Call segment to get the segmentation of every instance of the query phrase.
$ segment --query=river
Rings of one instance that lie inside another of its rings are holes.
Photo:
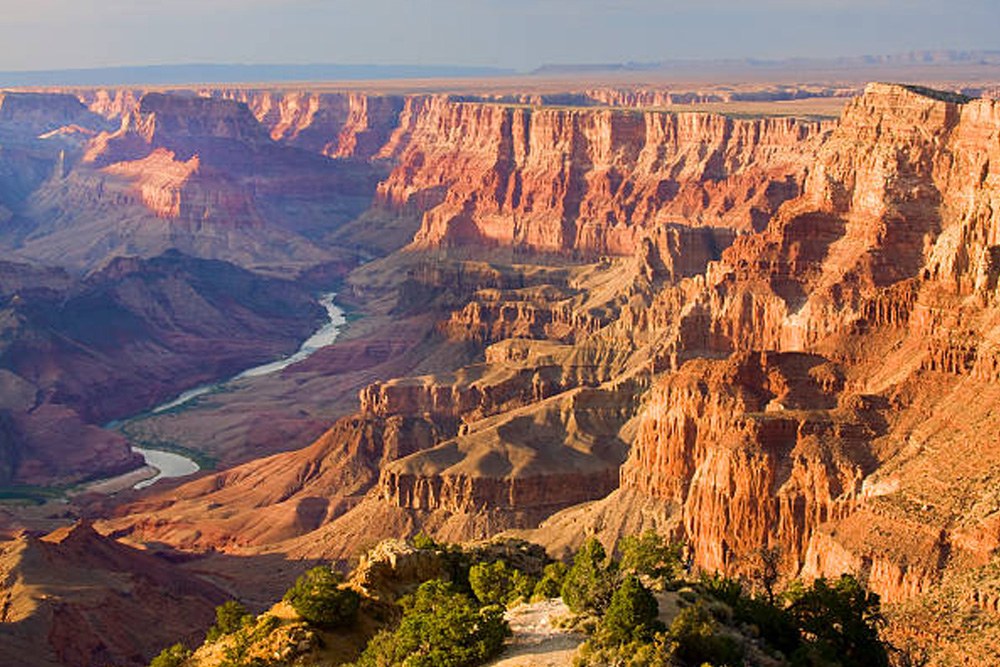
[[[321,295],[318,303],[325,309],[328,321],[301,345],[294,354],[265,364],[246,369],[235,376],[224,381],[205,384],[185,391],[176,397],[151,409],[148,413],[157,414],[182,406],[196,398],[211,393],[225,391],[228,384],[237,380],[263,376],[278,372],[295,363],[305,360],[318,350],[335,342],[346,322],[345,314],[334,302],[337,293],[332,292]],[[155,476],[139,482],[133,488],[140,489],[150,485],[161,479],[186,476],[196,472],[200,469],[197,463],[188,457],[172,452],[133,446],[131,450],[143,456],[147,464],[158,471]]]

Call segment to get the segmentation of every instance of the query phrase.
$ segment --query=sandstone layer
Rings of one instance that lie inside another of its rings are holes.
[[[419,246],[446,246],[470,243],[519,247],[534,251],[596,255],[605,253],[630,255],[636,249],[642,230],[675,220],[691,225],[749,230],[762,225],[783,201],[796,195],[809,160],[808,144],[817,145],[828,128],[824,123],[784,119],[741,121],[712,115],[622,111],[535,109],[485,104],[455,104],[436,98],[412,98],[403,112],[401,124],[411,123],[408,145],[399,152],[399,165],[379,189],[379,196],[397,208],[415,200],[436,204],[425,213],[414,243]]]

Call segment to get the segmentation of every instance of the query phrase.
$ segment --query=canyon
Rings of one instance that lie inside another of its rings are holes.
[[[170,443],[215,459],[218,468],[111,497],[83,493],[38,525],[94,520],[69,534],[94,548],[136,549],[187,576],[209,574],[246,600],[264,602],[288,586],[272,576],[278,560],[290,573],[319,558],[345,563],[378,538],[426,534],[464,542],[504,532],[528,537],[560,556],[595,535],[607,544],[649,526],[687,543],[696,568],[750,577],[761,549],[777,550],[783,580],[854,573],[886,603],[891,636],[925,647],[939,664],[991,664],[990,628],[998,627],[996,557],[1000,544],[997,441],[1000,409],[1000,102],[911,85],[872,83],[860,91],[836,86],[759,91],[758,97],[823,95],[844,103],[838,118],[681,112],[658,107],[707,99],[704,92],[594,89],[545,95],[326,92],[227,88],[164,92],[133,89],[4,94],[0,101],[0,173],[19,173],[0,188],[0,402],[0,482],[5,486],[70,484],[135,468],[128,441]],[[160,414],[139,414],[185,389],[293,351],[322,318],[313,296],[333,288],[350,319],[341,338],[302,361]],[[10,536],[33,525],[31,515],[10,510],[0,517]],[[29,535],[7,543],[7,557],[49,547]],[[132,415],[126,436],[99,428],[103,422]],[[930,610],[946,594],[959,599],[935,618]],[[983,623],[959,632],[962,614],[975,614]]]
[[[138,462],[122,436],[97,426],[133,413],[171,396],[196,377],[206,380],[241,369],[249,359],[268,360],[292,347],[322,319],[321,311],[307,290],[276,279],[262,277],[222,262],[194,259],[173,251],[152,259],[120,258],[81,279],[65,272],[13,263],[4,263],[1,281],[3,334],[0,338],[0,367],[5,378],[3,410],[6,425],[3,483],[12,485],[65,484],[126,471]]]

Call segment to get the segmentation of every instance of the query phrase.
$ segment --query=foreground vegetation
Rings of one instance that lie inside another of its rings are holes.
[[[888,667],[890,649],[878,639],[882,623],[877,596],[864,590],[854,578],[845,575],[835,581],[819,579],[808,585],[796,581],[780,596],[774,592],[776,573],[766,568],[756,587],[762,592],[752,596],[739,581],[718,575],[691,577],[681,565],[680,549],[653,533],[623,540],[620,559],[608,557],[600,543],[592,539],[577,553],[562,588],[562,598],[577,616],[575,623],[591,635],[576,659],[577,667],[616,665],[631,667],[763,664],[781,664],[807,667]],[[676,604],[676,612],[665,625],[654,589]]]
[[[469,546],[439,544],[421,534],[410,543],[382,544],[364,557],[347,581],[327,566],[306,571],[273,610],[255,617],[235,601],[222,605],[202,647],[193,652],[181,645],[166,648],[150,667],[272,667],[345,665],[351,667],[476,667],[500,654],[511,631],[504,617],[507,608],[561,596],[570,613],[558,623],[588,636],[575,658],[574,667],[736,667],[742,665],[787,665],[793,667],[888,667],[891,649],[878,638],[882,621],[878,599],[851,577],[792,584],[779,594],[774,556],[761,558],[764,566],[750,593],[742,582],[716,575],[693,576],[684,566],[680,547],[651,532],[622,540],[616,553],[609,555],[598,541],[591,539],[574,556],[570,565],[549,560],[540,547],[513,539]]]

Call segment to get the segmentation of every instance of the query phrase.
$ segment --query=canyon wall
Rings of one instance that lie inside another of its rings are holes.
[[[744,572],[756,548],[779,547],[787,571],[834,575],[846,569],[862,575],[885,600],[894,601],[928,591],[948,568],[986,561],[993,527],[988,512],[973,517],[954,493],[989,494],[987,479],[969,480],[956,464],[964,455],[992,461],[992,442],[1000,425],[991,407],[996,388],[997,295],[995,254],[1000,226],[997,216],[1000,105],[912,87],[873,84],[847,106],[839,125],[819,150],[801,195],[785,204],[762,232],[740,236],[702,276],[658,293],[647,313],[626,313],[632,325],[659,328],[673,369],[651,393],[629,461],[622,469],[622,484],[683,505],[685,530],[700,566]],[[783,393],[772,388],[776,376],[789,385],[786,369],[747,368],[739,354],[747,349],[812,352],[818,360],[807,399],[797,390]],[[919,549],[906,546],[917,525],[927,540]],[[696,357],[732,354],[730,361],[703,361]],[[935,460],[935,483],[921,473]]]
[[[834,124],[793,118],[734,119],[718,115],[644,110],[657,99],[617,100],[634,108],[571,108],[465,101],[444,94],[406,95],[236,89],[160,92],[122,89],[83,91],[65,101],[102,123],[119,121],[120,129],[95,136],[67,177],[42,187],[31,214],[38,219],[71,218],[56,229],[46,221],[34,236],[57,237],[102,206],[137,206],[184,233],[197,224],[255,228],[255,236],[293,231],[271,245],[293,245],[303,261],[317,263],[329,258],[308,245],[324,238],[350,244],[371,238],[369,227],[396,217],[403,222],[398,244],[412,241],[414,248],[500,247],[577,256],[632,255],[651,232],[668,225],[705,228],[711,259],[731,241],[733,233],[761,229],[782,203],[798,195],[817,149]],[[227,239],[242,264],[257,239]],[[614,103],[624,91],[587,92],[594,103]],[[56,239],[37,242],[37,258],[55,253]],[[223,252],[188,244],[186,249],[202,255],[225,257]],[[340,227],[354,218],[357,224],[341,233]],[[133,245],[140,247],[154,242],[140,237]]]
[[[205,135],[205,127],[247,138],[251,128],[239,119],[218,117],[220,106],[206,104],[207,99],[242,103],[273,141],[337,159],[388,160],[396,166],[378,189],[377,202],[393,210],[405,209],[424,218],[417,245],[451,245],[469,242],[518,245],[536,251],[631,254],[643,229],[668,221],[745,230],[761,227],[782,202],[797,195],[814,150],[831,124],[784,118],[739,120],[704,114],[671,114],[641,110],[533,108],[516,103],[463,102],[445,95],[384,95],[229,89],[207,89],[181,103],[192,113],[177,113],[173,118],[201,117],[209,107],[216,110],[192,136]],[[96,91],[80,94],[93,112],[125,120],[157,110],[160,94],[135,91]],[[625,100],[625,91],[587,92],[593,103],[616,103],[640,108],[657,103],[657,96]],[[160,109],[161,125],[170,124],[170,117]]]
[[[709,115],[604,110],[554,109],[450,102],[440,97],[408,98],[402,117],[412,124],[405,147],[388,146],[400,163],[379,187],[379,197],[389,205],[401,207],[415,199],[436,204],[425,213],[414,246],[511,245],[534,251],[583,254],[632,254],[646,229],[672,221],[690,225],[748,230],[761,227],[782,202],[797,195],[814,150],[830,128],[828,124],[787,119],[744,121]]]
[[[394,296],[396,316],[423,310],[440,318],[427,349],[480,351],[488,363],[372,383],[360,393],[360,420],[428,420],[436,436],[369,471],[366,504],[419,516],[430,513],[548,512],[604,494],[618,485],[674,506],[699,567],[740,572],[758,548],[779,547],[785,573],[823,574],[855,569],[887,600],[925,592],[951,563],[980,562],[999,539],[986,491],[993,477],[967,478],[945,453],[960,445],[973,460],[986,458],[998,421],[988,401],[1000,375],[1000,227],[997,223],[1000,104],[912,87],[874,84],[847,105],[839,123],[781,118],[746,119],[601,106],[640,106],[668,102],[649,93],[592,93],[585,108],[557,108],[535,99],[459,100],[442,95],[385,96],[224,90],[177,102],[178,108],[214,109],[177,130],[199,146],[172,139],[170,113],[152,96],[124,116],[122,130],[91,142],[92,164],[113,176],[146,166],[166,185],[141,194],[145,205],[183,219],[184,201],[168,191],[234,156],[285,154],[282,160],[321,160],[328,168],[381,168],[366,194],[374,217],[353,219],[354,230],[394,216],[410,220],[408,254],[431,259],[407,265]],[[433,264],[441,255],[482,252],[484,248],[517,260],[560,263],[558,269],[467,262],[456,269]],[[941,488],[970,488],[983,508],[966,517],[959,502],[935,499],[925,475],[932,459]],[[276,191],[283,182],[235,172],[241,191]],[[904,534],[920,523],[922,546],[903,561]],[[113,116],[129,99],[96,96],[91,106]],[[882,532],[865,534],[856,526],[872,516]],[[947,404],[958,397],[967,411],[963,417]],[[355,297],[366,297],[365,284],[357,280]]]
[[[741,570],[757,548],[773,546],[781,548],[784,568],[797,572],[816,527],[850,513],[861,492],[862,480],[872,471],[874,460],[868,448],[871,440],[881,433],[875,401],[856,398],[840,401],[844,384],[843,371],[820,356],[801,353],[745,353],[723,361],[693,360],[655,386],[647,400],[633,447],[620,475],[622,485],[682,506],[685,531],[698,565],[710,570]]]
[[[324,93],[233,90],[219,89],[202,91],[207,96],[244,102],[259,122],[267,129],[272,139],[334,158],[371,159],[379,155],[400,121],[399,117],[406,100],[402,95],[376,95],[361,93]]]

